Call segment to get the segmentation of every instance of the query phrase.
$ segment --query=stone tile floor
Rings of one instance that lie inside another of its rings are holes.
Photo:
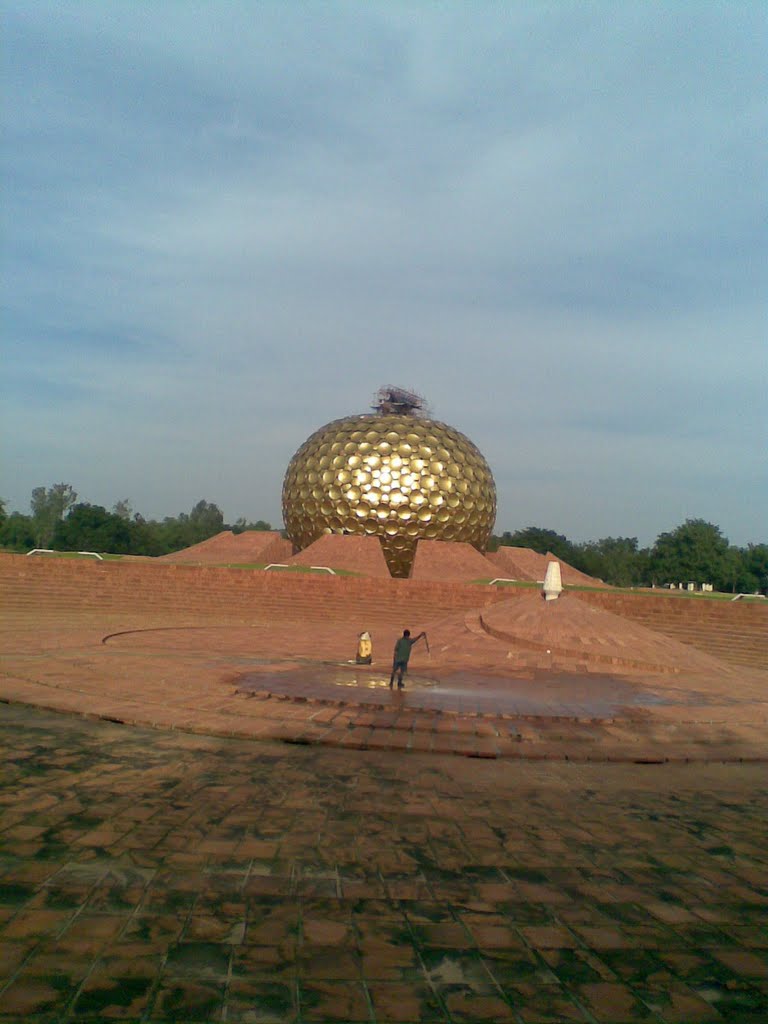
[[[0,1021],[75,1021],[404,1022],[671,1022],[768,1020],[768,783],[764,765],[702,763],[653,765],[471,760],[442,756],[298,746],[152,731],[0,704],[2,790],[0,794]]]

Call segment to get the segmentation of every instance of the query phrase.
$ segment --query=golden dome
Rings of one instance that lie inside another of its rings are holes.
[[[314,432],[292,457],[284,479],[282,500],[285,528],[294,545],[302,549],[326,533],[378,536],[392,576],[408,577],[419,538],[467,542],[484,552],[495,520],[496,494],[492,472],[480,451],[465,435],[445,423],[408,414],[364,414],[337,419]]]

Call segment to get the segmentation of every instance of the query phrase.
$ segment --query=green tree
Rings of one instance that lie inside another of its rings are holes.
[[[661,583],[693,581],[699,583],[710,582],[719,590],[727,586],[733,574],[733,563],[729,553],[729,544],[718,526],[699,519],[689,519],[672,531],[660,534],[650,552],[650,571],[654,580]]]
[[[737,584],[737,588],[740,592],[751,593],[757,592],[768,594],[768,544],[750,544],[745,548],[739,549],[740,563],[740,573]]]
[[[211,537],[220,532],[224,529],[224,520],[222,512],[214,503],[210,503],[204,500],[199,500],[191,510],[188,520],[192,539],[189,543],[198,543]]]
[[[135,514],[130,524],[131,536],[131,554],[151,556],[159,556],[170,552],[164,544],[162,534],[162,525],[154,521],[147,521],[139,514]]]
[[[49,546],[57,524],[77,500],[77,494],[69,483],[57,483],[47,489],[43,487],[37,487],[32,491],[31,500],[32,517],[35,533],[35,542],[38,547],[45,547]]]
[[[0,546],[16,551],[28,551],[36,546],[34,525],[31,517],[13,511],[0,525]]]
[[[114,514],[125,520],[131,520],[133,514],[133,510],[129,498],[125,498],[117,501],[114,505],[112,511]]]
[[[213,503],[202,500],[197,502],[190,513],[181,513],[175,517],[167,517],[161,522],[140,520],[144,529],[136,532],[136,536],[142,536],[145,544],[149,542],[150,550],[133,553],[166,554],[191,546],[207,539],[225,529],[223,515],[218,507]]]
[[[513,533],[506,531],[501,535],[500,545],[506,545],[529,548],[542,554],[550,552],[557,557],[570,563],[575,554],[574,545],[564,536],[550,529],[531,526]]]
[[[81,502],[73,507],[66,518],[57,523],[51,545],[57,550],[88,550],[121,554],[132,553],[132,539],[130,523],[117,514],[108,512],[103,507]]]
[[[247,522],[244,517],[239,517],[231,527],[231,531],[236,535],[249,531],[272,531],[271,523],[261,520],[255,522]]]
[[[579,545],[577,549],[578,567],[588,574],[616,586],[629,586],[644,582],[645,559],[639,550],[637,538],[610,537]]]

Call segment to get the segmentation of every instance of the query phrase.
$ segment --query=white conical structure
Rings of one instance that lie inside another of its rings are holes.
[[[558,598],[563,589],[561,579],[561,574],[559,562],[552,561],[547,564],[545,577],[543,585],[543,594],[546,601],[551,601]]]

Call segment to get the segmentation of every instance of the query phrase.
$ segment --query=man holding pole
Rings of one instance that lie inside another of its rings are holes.
[[[424,638],[428,649],[428,643],[425,632],[421,632],[417,637],[411,640],[410,630],[405,629],[402,637],[398,639],[394,647],[392,672],[389,683],[389,687],[392,688],[396,674],[398,679],[398,689],[403,689],[403,678],[407,671],[407,667],[412,647],[420,640]]]

